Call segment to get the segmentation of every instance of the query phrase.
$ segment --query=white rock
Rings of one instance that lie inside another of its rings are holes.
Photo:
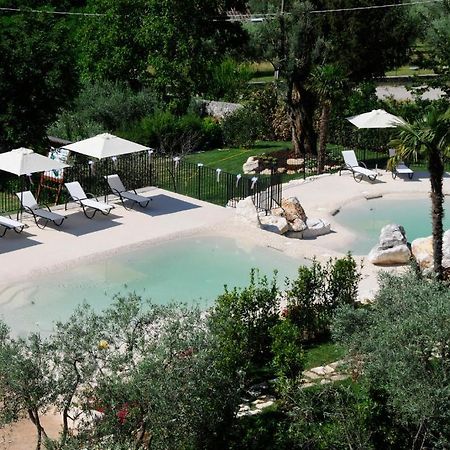
[[[379,243],[371,249],[368,256],[368,260],[373,264],[378,265],[406,264],[410,261],[411,253],[407,245],[407,241],[405,231],[401,225],[394,224],[390,224],[383,227],[380,233]]]
[[[259,218],[257,209],[254,204],[251,196],[250,196],[238,202],[236,206],[236,214],[245,222],[260,229],[261,225]]]
[[[247,159],[247,160],[243,165],[243,170],[244,174],[254,173],[257,168],[258,168],[259,164],[258,160],[257,160],[252,156]]]
[[[418,264],[421,269],[425,270],[433,268],[433,242],[432,235],[428,237],[415,239],[411,245],[411,249],[412,253]],[[450,268],[450,230],[446,230],[443,236],[443,243],[442,247],[443,251],[443,259],[442,263],[444,268]]]
[[[287,221],[284,217],[271,215],[261,216],[259,218],[261,224],[261,228],[268,231],[274,232],[278,234],[282,234],[286,233],[289,229],[289,225]]]
[[[444,233],[443,238],[443,247],[442,245],[443,253],[443,267],[445,268],[449,268],[450,266],[450,230],[448,230]]]
[[[320,378],[321,373],[320,375],[316,373],[311,370],[310,370],[303,372],[304,377],[306,377],[308,379],[315,380],[319,378]]]
[[[292,159],[287,159],[287,162],[286,160],[287,165],[300,165],[304,164],[304,159],[302,158],[290,158]]]
[[[320,366],[318,367],[317,367],[310,369],[310,371],[320,376],[322,376],[326,375],[326,372],[324,367]]]
[[[411,256],[411,252],[406,244],[402,244],[394,247],[388,248],[383,248],[379,246],[373,247],[369,253],[368,259],[372,264],[377,265],[384,265],[405,264],[409,262]]]
[[[284,167],[279,167],[278,169],[277,167],[277,172],[281,174],[285,173],[287,169]]]
[[[395,224],[390,224],[383,227],[380,233],[379,242],[379,246],[384,249],[391,248],[400,245],[407,244],[407,240],[405,231],[403,226]]]
[[[261,171],[260,174],[263,175],[271,175],[272,171],[269,169],[265,169]]]
[[[307,218],[306,214],[297,197],[291,197],[284,199],[282,199],[281,206],[285,212],[285,216],[288,222],[291,222],[298,218],[305,222]]]
[[[304,221],[299,218],[296,218],[296,219],[288,224],[290,230],[295,232],[299,232],[303,231],[307,229],[307,225]]]
[[[311,218],[313,219],[307,219],[306,223],[307,227],[302,233],[304,238],[312,238],[330,233],[331,231],[331,227],[330,223],[322,219],[317,219]]]

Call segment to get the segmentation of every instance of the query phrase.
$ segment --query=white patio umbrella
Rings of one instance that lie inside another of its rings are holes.
[[[69,165],[36,153],[33,150],[25,148],[19,148],[0,154],[0,170],[15,174],[20,177],[22,175],[30,175],[33,173],[44,172],[54,170],[59,170],[70,166]],[[19,216],[19,211],[17,215]]]
[[[347,118],[352,124],[359,128],[393,128],[406,123],[402,118],[391,114],[382,109],[377,110],[373,110],[369,112]]]
[[[149,150],[149,148],[133,142],[107,133],[103,133],[87,139],[64,146],[62,148],[78,153],[79,153],[99,159]]]
[[[20,176],[40,172],[63,169],[70,166],[61,162],[36,153],[33,150],[25,148],[19,148],[0,154],[0,170],[2,170]]]

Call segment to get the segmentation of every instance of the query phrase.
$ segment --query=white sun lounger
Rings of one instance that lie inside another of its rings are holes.
[[[66,216],[52,212],[48,206],[49,205],[42,205],[45,207],[41,208],[38,204],[33,194],[29,191],[25,191],[16,193],[16,194],[20,201],[22,209],[26,212],[32,215],[38,227],[43,229],[51,220],[56,226],[60,226],[66,218]],[[39,224],[39,219],[44,219],[44,225]]]
[[[86,217],[92,219],[97,212],[100,212],[104,215],[108,215],[115,206],[105,203],[101,202],[91,193],[86,194],[78,181],[73,182],[65,183],[65,185],[73,201],[77,203],[81,206]],[[66,203],[66,209],[67,207],[67,201]]]
[[[362,167],[358,162],[355,154],[353,150],[348,150],[346,151],[342,151],[342,155],[344,160],[344,166],[339,170],[339,176],[343,170],[348,170],[352,172],[355,181],[360,182],[365,175],[370,181],[374,181],[378,175],[375,171],[368,169],[362,161]]]
[[[18,221],[14,220],[9,217],[1,216],[0,214],[0,237],[4,236],[8,230],[13,230],[18,233],[22,232],[25,226],[24,224]]]
[[[132,207],[135,203],[142,207],[147,207],[149,203],[152,199],[138,194],[135,190],[126,190],[118,174],[113,174],[105,177],[113,193],[119,197],[124,207],[126,208],[125,204],[125,200],[132,201]]]
[[[408,179],[412,179],[414,174],[414,171],[407,166],[402,160],[396,162],[395,166],[392,167],[392,176],[394,180],[399,174],[408,175]],[[390,147],[389,152],[389,156],[390,158],[394,158],[396,154],[396,150]]]

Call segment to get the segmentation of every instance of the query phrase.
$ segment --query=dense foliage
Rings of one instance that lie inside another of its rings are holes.
[[[449,393],[450,357],[449,349],[450,331],[448,324],[450,317],[449,287],[438,282],[417,278],[415,274],[410,273],[403,276],[384,275],[380,280],[380,289],[374,307],[356,309],[345,307],[338,311],[334,329],[335,336],[348,348],[352,357],[355,374],[359,373],[367,384],[371,397],[378,405],[372,420],[377,428],[373,438],[378,448],[447,448],[450,444],[450,434],[448,413],[450,397]]]
[[[47,126],[54,120],[58,112],[69,103],[75,92],[78,79],[75,68],[75,55],[69,43],[70,35],[67,24],[47,15],[17,14],[13,15],[1,13],[0,21],[0,152],[23,146],[32,146],[41,145],[45,140]]]
[[[263,11],[276,12],[276,16],[262,27],[252,27],[250,31],[255,42],[254,46],[262,59],[270,60],[286,84],[286,101],[294,130],[293,137],[294,150],[298,153],[314,153],[316,149],[316,135],[314,127],[314,116],[319,95],[310,77],[316,68],[328,64],[339,68],[347,80],[355,82],[384,74],[385,70],[404,61],[414,35],[413,24],[404,8],[374,9],[363,11],[347,11],[336,14],[315,14],[311,11],[336,8],[335,2],[312,2],[306,3],[298,1],[283,2],[284,10],[279,11],[279,2],[269,1],[263,2],[259,1],[252,7],[259,8]],[[345,7],[362,6],[361,3],[347,2]]]

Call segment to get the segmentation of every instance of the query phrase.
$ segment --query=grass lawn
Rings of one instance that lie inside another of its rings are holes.
[[[311,346],[305,349],[305,370],[308,370],[314,367],[322,366],[336,361],[341,359],[344,355],[344,349],[336,344],[332,342],[327,342]]]
[[[404,76],[425,75],[433,75],[434,71],[431,69],[417,69],[411,66],[403,66],[394,70],[386,72],[386,76]]]
[[[213,168],[219,168],[226,172],[234,174],[242,173],[242,166],[250,156],[260,155],[261,154],[274,152],[291,146],[291,142],[283,142],[261,141],[249,148],[228,148],[213,150],[205,152],[189,154],[186,158],[186,160],[193,163],[202,163],[206,166]]]

